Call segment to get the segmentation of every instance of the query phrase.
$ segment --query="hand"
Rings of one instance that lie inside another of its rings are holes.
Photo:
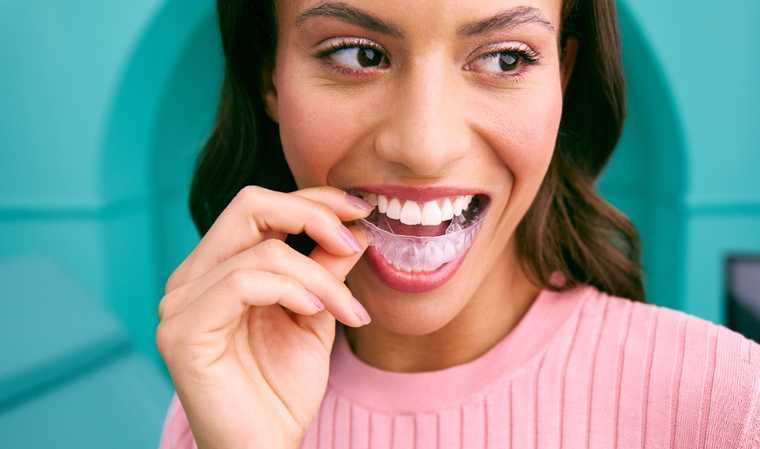
[[[330,356],[335,336],[335,319],[354,327],[363,325],[355,311],[355,300],[343,281],[367,246],[366,236],[357,226],[346,228],[341,222],[366,217],[370,211],[353,205],[344,191],[331,187],[317,187],[286,193],[249,185],[241,190],[223,211],[196,247],[169,277],[159,307],[159,324],[156,331],[156,343],[170,373],[199,448],[203,449],[244,447],[297,448],[318,410],[326,390]],[[308,257],[284,243],[286,235],[304,232],[318,243]],[[346,232],[358,239],[358,250],[347,243]],[[313,302],[315,296],[327,309],[321,311]]]

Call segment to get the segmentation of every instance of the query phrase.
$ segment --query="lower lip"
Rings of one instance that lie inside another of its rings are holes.
[[[396,290],[409,293],[419,293],[428,291],[436,288],[446,283],[456,272],[462,263],[466,255],[469,251],[469,247],[461,254],[454,259],[445,263],[433,271],[425,272],[412,272],[400,271],[396,269],[390,264],[385,259],[374,246],[369,246],[366,252],[369,262],[377,276],[390,287]]]

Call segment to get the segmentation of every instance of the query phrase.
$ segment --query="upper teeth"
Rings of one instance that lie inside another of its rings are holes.
[[[405,200],[374,193],[361,193],[362,197],[373,206],[377,206],[380,212],[385,214],[390,218],[398,220],[407,225],[438,225],[443,221],[449,220],[461,214],[469,205],[474,195],[462,195],[450,198],[446,197],[421,203],[410,200]]]

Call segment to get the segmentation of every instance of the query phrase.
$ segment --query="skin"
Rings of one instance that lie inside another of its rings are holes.
[[[405,0],[347,0],[343,2],[395,25],[405,37],[390,36],[332,17],[312,17],[296,25],[297,16],[320,1],[286,1],[278,3],[279,32],[276,65],[262,92],[270,117],[279,123],[283,150],[299,188],[328,185],[344,189],[361,184],[450,185],[471,187],[490,195],[492,203],[483,227],[459,271],[442,287],[416,295],[393,290],[376,277],[364,256],[349,273],[346,283],[373,318],[368,326],[346,329],[353,351],[366,363],[385,370],[410,372],[442,369],[475,359],[508,334],[532,304],[541,289],[527,279],[516,258],[514,232],[536,195],[553,155],[563,104],[563,93],[572,69],[578,43],[570,39],[563,62],[559,59],[558,36],[561,0],[442,0],[409,2]],[[522,23],[510,29],[472,37],[458,37],[457,27],[519,5],[536,7],[556,31],[535,23]],[[361,65],[356,48],[340,49],[321,61],[313,56],[329,42],[348,37],[363,38],[379,46],[384,59]],[[496,49],[511,48],[522,43],[541,55],[538,65],[519,64],[504,72],[497,58],[477,61],[479,56]],[[349,75],[332,70],[326,61],[357,72]],[[498,77],[521,73],[521,78]]]

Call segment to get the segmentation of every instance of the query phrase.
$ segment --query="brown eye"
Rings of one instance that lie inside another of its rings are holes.
[[[388,66],[387,56],[378,49],[366,46],[349,44],[340,44],[338,48],[329,49],[321,53],[319,57],[330,61],[334,65],[351,70],[360,70],[370,68],[383,68]]]
[[[374,49],[370,48],[360,48],[358,52],[357,59],[362,67],[372,67],[381,63],[384,56],[378,51]]]
[[[501,52],[499,55],[499,65],[502,71],[509,71],[514,70],[517,66],[519,59],[510,53],[508,52]]]
[[[521,59],[528,60],[520,52],[512,50],[503,50],[501,51],[489,53],[480,57],[478,63],[485,71],[500,74],[511,72],[519,68]]]
[[[524,44],[513,46],[503,47],[499,49],[485,53],[478,57],[468,66],[468,70],[474,70],[485,73],[506,78],[518,78],[527,70],[526,66],[538,64],[539,56],[534,50]]]

